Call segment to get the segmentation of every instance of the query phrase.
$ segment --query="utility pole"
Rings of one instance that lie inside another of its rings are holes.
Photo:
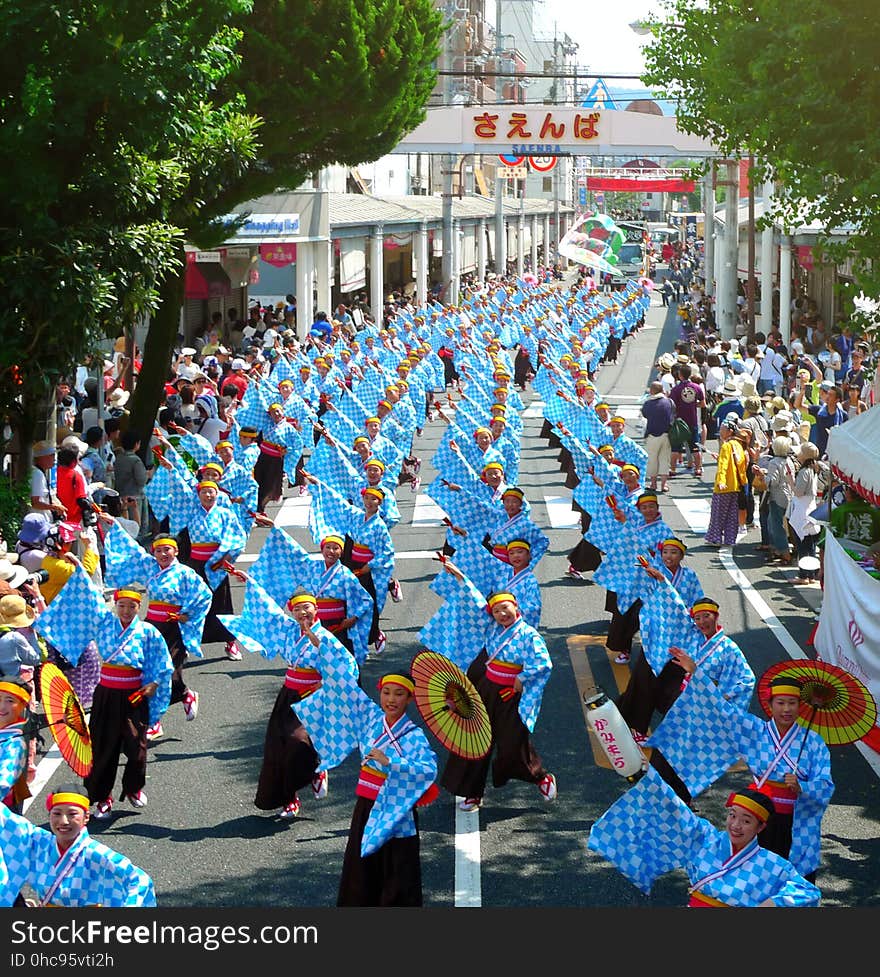
[[[715,202],[714,191],[714,161],[710,159],[707,171],[703,181],[704,238],[704,274],[705,294],[710,297],[715,294],[714,267],[715,244],[714,235]]]
[[[755,214],[755,190],[753,176],[754,156],[750,154],[748,158],[748,271],[747,286],[748,342],[754,342],[755,336],[755,300],[756,284],[755,271],[756,249]]]
[[[442,273],[445,301],[452,304],[457,304],[457,282],[455,278],[454,256],[455,244],[453,238],[453,180],[455,157],[449,153],[444,153],[441,157],[442,204]],[[452,31],[458,29],[454,27],[444,35],[442,54],[445,64],[450,69],[454,66],[450,51]],[[448,75],[444,77],[443,105],[451,104],[450,90],[452,76]],[[447,15],[452,18],[454,3],[447,3]]]
[[[717,318],[721,339],[735,339],[738,309],[736,300],[738,279],[737,271],[738,257],[738,195],[737,164],[735,160],[725,160],[724,164],[726,168],[726,179],[716,184],[725,188],[725,226],[722,246],[717,301]]]
[[[495,202],[495,267],[497,275],[502,276],[506,273],[506,236],[504,218],[504,187],[505,181],[500,177],[501,169],[501,162],[496,159]],[[503,81],[501,69],[502,39],[501,25],[502,19],[502,0],[496,0],[495,48],[496,66],[496,100],[499,104],[503,102]]]

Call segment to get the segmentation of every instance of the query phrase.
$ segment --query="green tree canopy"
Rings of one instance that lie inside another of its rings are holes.
[[[774,0],[663,0],[664,15],[651,25],[656,39],[646,50],[646,82],[677,102],[679,127],[712,140],[723,154],[752,154],[786,192],[773,211],[788,227],[818,220],[828,233],[852,223],[856,229],[845,248],[855,255],[858,283],[872,294],[880,295],[880,173],[875,162],[880,156],[880,72],[877,68],[876,40],[880,33],[880,3],[854,3],[850,0],[802,0],[794,6]],[[841,258],[841,248],[827,247],[830,257]]]

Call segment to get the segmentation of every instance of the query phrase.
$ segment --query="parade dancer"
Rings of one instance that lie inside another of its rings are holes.
[[[36,898],[25,902],[28,906],[73,908],[96,907],[155,907],[156,900],[153,883],[150,877],[121,854],[90,837],[87,828],[89,820],[89,800],[79,786],[61,786],[47,796],[46,805],[49,815],[49,830],[39,827],[0,804],[0,844],[8,869],[8,878],[0,886],[0,906],[20,905],[20,892],[26,884],[34,891]]]
[[[60,594],[35,622],[35,628],[74,665],[90,640],[94,640],[102,661],[99,683],[95,689],[89,723],[93,752],[93,766],[84,782],[91,801],[97,805],[93,816],[102,820],[111,817],[113,803],[112,792],[117,775],[120,751],[128,758],[122,776],[120,799],[126,799],[137,809],[148,805],[145,792],[147,747],[146,729],[159,721],[169,705],[173,667],[166,643],[154,626],[138,617],[142,594],[131,588],[118,589],[114,594],[115,613],[108,608],[101,594],[79,566]]]
[[[146,618],[164,637],[174,668],[169,706],[181,702],[187,722],[195,720],[199,710],[199,693],[189,688],[183,678],[182,669],[188,657],[202,658],[201,641],[205,622],[213,597],[211,589],[197,572],[178,560],[178,541],[173,536],[161,535],[152,540],[150,556],[119,526],[114,517],[102,514],[100,518],[111,526],[105,537],[106,578],[110,586],[119,586],[123,580],[140,583],[145,587],[148,604]],[[147,737],[151,740],[165,735],[160,721],[148,728]]]

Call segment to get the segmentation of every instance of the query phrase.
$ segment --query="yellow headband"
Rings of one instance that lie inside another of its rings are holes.
[[[490,610],[497,604],[504,601],[509,601],[517,604],[516,598],[512,593],[506,592],[499,592],[489,596],[487,600],[487,605]]]
[[[529,542],[525,540],[511,540],[507,545],[507,549],[508,551],[515,548],[521,548],[530,551],[531,547]]]
[[[283,410],[283,405],[277,402],[272,402],[267,407],[267,412],[274,410],[274,409]]]
[[[763,805],[753,798],[739,793],[733,792],[729,797],[726,803],[725,807],[739,806],[748,811],[758,818],[761,822],[766,823],[774,809],[772,802],[768,797],[767,806]]]
[[[780,681],[771,683],[770,690],[770,697],[777,695],[790,695],[800,698],[802,689],[797,685],[785,680],[778,680]]]
[[[46,806],[47,810],[51,810],[55,806],[62,804],[71,804],[80,807],[84,810],[88,810],[89,806],[89,801],[84,795],[76,792],[68,791],[60,791],[47,795],[46,802]]]
[[[399,674],[389,674],[384,676],[379,680],[378,687],[380,689],[388,684],[395,684],[407,690],[411,696],[414,692],[414,682],[409,678]]]
[[[216,489],[220,488],[219,487],[216,481],[208,479],[199,482],[197,486],[197,490],[200,491],[204,488],[209,487]]]
[[[695,602],[691,609],[691,614],[693,615],[702,611],[707,611],[718,614],[719,610],[719,605],[713,600],[706,598],[702,598]]]
[[[128,599],[133,600],[139,604],[140,604],[142,598],[141,594],[137,591],[129,589],[117,589],[114,594],[114,603],[122,599]]]
[[[0,692],[4,692],[15,697],[27,706],[30,702],[31,694],[27,688],[12,682],[0,681]]]
[[[299,604],[308,603],[317,604],[316,597],[309,593],[299,593],[293,595],[288,601],[288,607],[291,608]]]
[[[682,553],[686,553],[686,546],[680,539],[674,538],[668,538],[670,539],[663,540],[661,544],[661,549],[666,546],[672,546],[678,548]]]
[[[344,540],[341,536],[334,534],[329,534],[322,539],[320,545],[322,547],[329,542],[337,543],[340,547],[344,547]]]
[[[217,442],[215,446],[215,451],[221,448],[230,448],[234,449],[233,445],[230,441],[226,440],[222,440]]]
[[[279,390],[283,388],[288,387],[293,388],[293,382],[289,379],[285,379],[280,381],[278,385]]]
[[[371,457],[364,463],[365,467],[374,466],[379,467],[383,472],[386,466],[379,458]]]
[[[366,418],[365,424],[376,423],[381,423],[381,419],[376,415]]]
[[[483,468],[483,472],[487,471],[491,469],[497,469],[503,471],[503,464],[499,462],[488,462]]]
[[[381,501],[383,501],[385,497],[385,492],[380,488],[372,486],[362,489],[362,495],[372,495],[376,497]]]
[[[179,547],[177,540],[169,536],[162,536],[164,537],[159,537],[153,540],[152,545],[152,550],[159,546],[166,545],[174,547],[177,551]]]

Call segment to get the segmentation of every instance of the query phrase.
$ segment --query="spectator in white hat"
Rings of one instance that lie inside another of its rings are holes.
[[[193,358],[196,354],[196,350],[191,347],[182,347],[176,369],[176,373],[177,377],[192,381],[201,368],[193,362]]]

